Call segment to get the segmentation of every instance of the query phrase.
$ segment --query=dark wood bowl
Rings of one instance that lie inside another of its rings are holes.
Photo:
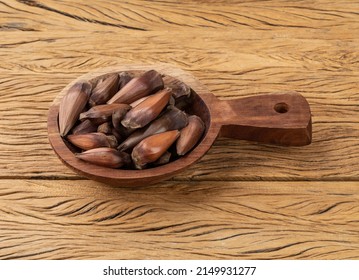
[[[170,178],[177,174],[200,159],[210,148],[219,135],[229,137],[273,144],[301,146],[311,143],[311,116],[309,106],[305,98],[294,92],[263,95],[231,100],[219,100],[202,84],[194,77],[180,69],[167,64],[149,65],[128,65],[105,68],[88,73],[76,79],[66,86],[55,99],[49,110],[48,117],[48,135],[50,143],[54,151],[64,164],[79,174],[93,180],[116,186],[135,186],[146,185]],[[187,112],[198,115],[204,122],[206,126],[206,130],[199,144],[188,154],[165,165],[142,170],[131,170],[113,169],[95,165],[76,158],[74,154],[75,148],[60,136],[58,122],[59,105],[63,96],[74,83],[81,80],[92,80],[109,73],[127,71],[134,74],[138,74],[150,69],[154,69],[161,73],[183,81],[191,88],[194,94],[193,102]]]

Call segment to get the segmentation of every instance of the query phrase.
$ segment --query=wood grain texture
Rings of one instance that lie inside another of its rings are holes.
[[[287,187],[287,183],[273,182],[190,183],[174,182],[139,188],[113,188],[89,181],[4,180],[0,182],[0,259],[181,259],[236,259],[240,258],[251,259],[355,259],[359,258],[359,183],[346,183],[296,182]]]
[[[359,175],[358,153],[359,149],[358,68],[358,50],[359,40],[356,35],[359,25],[356,13],[359,4],[353,2],[305,1],[300,4],[291,1],[217,2],[186,1],[181,5],[168,1],[133,1],[124,3],[96,1],[79,1],[78,5],[67,1],[7,1],[0,3],[2,41],[0,45],[0,90],[2,94],[0,127],[2,131],[0,138],[0,161],[4,167],[0,171],[1,178],[79,178],[57,160],[46,139],[46,113],[53,99],[68,82],[80,75],[96,68],[127,63],[147,63],[164,62],[174,64],[192,73],[218,97],[225,99],[279,91],[295,90],[307,98],[311,106],[313,117],[313,145],[304,148],[296,149],[279,148],[232,140],[219,140],[201,163],[176,179],[216,180],[261,179],[295,180],[304,178],[310,180],[357,180]]]
[[[359,137],[359,37],[359,1],[302,0],[242,1],[217,0],[153,1],[110,1],[0,0],[0,7],[0,243],[1,259],[22,258],[122,259],[131,258],[193,259],[198,258],[246,258],[359,259],[358,225]],[[311,107],[313,126],[313,143],[307,147],[288,148],[220,138],[201,161],[171,180],[158,185],[135,189],[127,188],[114,189],[89,181],[84,181],[60,162],[48,143],[46,125],[48,108],[61,90],[76,77],[98,68],[132,63],[137,64],[170,63],[194,75],[219,98],[225,100],[279,91],[297,91],[307,99]]]

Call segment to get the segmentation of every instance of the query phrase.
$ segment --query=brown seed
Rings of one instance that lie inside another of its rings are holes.
[[[111,148],[116,148],[118,146],[118,142],[116,137],[113,135],[106,135],[108,142]]]
[[[130,110],[131,106],[125,108],[121,108],[119,109],[114,111],[112,115],[112,123],[113,127],[115,127],[118,131],[121,130],[122,124],[121,126],[121,122],[128,111]]]
[[[89,103],[92,107],[97,105],[104,104],[117,92],[118,88],[119,79],[119,75],[116,73],[112,73],[107,76],[103,81],[99,82],[93,90],[90,98]]]
[[[172,130],[180,130],[185,127],[188,123],[188,119],[187,114],[180,110],[175,107],[170,106],[165,113],[157,119],[152,122],[147,126],[143,128],[137,130],[130,134],[127,139],[120,144],[118,148],[121,151],[125,151],[131,149],[144,139],[149,136],[160,133]]]
[[[188,117],[189,122],[187,126],[181,130],[180,136],[178,140],[177,141],[176,146],[177,154],[180,155],[184,155],[190,151],[197,143],[200,139],[205,129],[204,123],[203,122],[198,116],[194,115]]]
[[[130,135],[135,131],[137,130],[135,129],[133,129],[127,128],[123,126],[122,127],[122,123],[119,128],[119,129],[116,130],[121,134],[121,135],[123,138],[127,138]]]
[[[183,96],[179,98],[175,99],[175,106],[181,110],[185,110],[191,106],[192,103],[193,105],[193,95],[188,95],[190,96]]]
[[[168,87],[172,89],[172,96],[174,100],[174,105],[178,108],[182,110],[186,109],[193,101],[193,95],[191,91],[191,88],[181,81],[173,78],[169,76],[164,76],[163,79],[166,88],[167,87]]]
[[[170,162],[170,159],[172,155],[170,152],[166,151],[163,155],[154,162],[153,163],[154,166],[157,166],[166,164]]]
[[[82,160],[98,165],[113,168],[119,168],[123,166],[128,165],[131,163],[131,158],[129,154],[122,152],[117,151],[116,149],[110,148],[95,148],[97,149],[92,149],[84,152],[82,153],[76,154],[76,157]]]
[[[97,132],[105,134],[111,134],[112,132],[112,126],[110,122],[106,122],[98,126],[97,131]]]
[[[168,76],[164,76],[163,79],[165,88],[166,87],[168,87],[172,89],[172,96],[176,99],[183,97],[189,97],[191,93],[191,88],[181,81],[177,79],[173,79],[172,77]]]
[[[151,96],[146,96],[144,97],[143,97],[131,103],[130,106],[133,108],[140,104],[141,103],[149,97]]]
[[[85,107],[89,99],[91,92],[91,84],[85,81],[81,82],[77,82],[68,90],[67,94],[63,97],[59,106],[59,125],[60,135],[63,136],[67,135],[77,121],[80,114]]]
[[[80,114],[80,120],[88,119],[97,124],[101,124],[110,120],[112,116],[113,113],[118,110],[127,112],[131,107],[129,105],[125,104],[103,104],[105,105],[100,105],[92,107],[91,109],[86,112]]]
[[[79,124],[71,130],[71,134],[77,135],[78,134],[83,134],[87,133],[96,132],[97,130],[97,125],[96,125],[89,120],[85,120]]]
[[[118,143],[121,143],[122,142],[124,138],[119,132],[120,131],[117,131],[113,126],[112,129],[111,134],[115,136],[117,140]]]
[[[100,147],[111,147],[110,143],[106,135],[102,133],[94,132],[96,133],[91,133],[75,135],[68,135],[67,137],[68,141],[79,148],[83,150],[88,150]]]
[[[163,88],[163,81],[161,76],[158,72],[154,70],[146,71],[142,76],[136,77],[131,80],[112,97],[107,103],[109,104],[116,103],[120,103],[129,104],[141,98],[159,90]]]
[[[131,156],[136,168],[139,169],[143,169],[147,164],[155,161],[161,157],[167,150],[176,140],[180,134],[178,130],[173,130],[162,133],[150,136],[141,141],[138,145],[136,145],[132,152]]]
[[[98,76],[93,78],[88,81],[92,86],[92,90],[93,89],[98,85],[104,81],[108,76],[112,74],[111,72],[110,74],[106,74]]]
[[[169,101],[169,106],[175,106],[176,101],[174,97],[173,96],[172,94]]]
[[[129,111],[121,122],[124,127],[131,128],[139,128],[143,127],[149,123],[157,117],[161,112],[166,105],[167,105],[171,95],[171,89],[166,88],[151,96]]]
[[[122,72],[117,75],[119,75],[119,79],[118,90],[122,89],[133,77],[127,72]]]
[[[88,82],[92,85],[91,86],[93,90],[97,85],[97,84],[101,83],[104,79],[104,77],[102,76],[98,77],[96,77],[92,79],[91,78]]]

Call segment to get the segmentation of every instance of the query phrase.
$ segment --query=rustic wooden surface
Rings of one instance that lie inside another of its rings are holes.
[[[2,0],[0,4],[0,211],[0,259],[302,259],[359,259],[359,1],[228,1],[108,1]],[[172,63],[193,74],[217,96],[223,99],[280,91],[299,91],[311,104],[313,124],[313,144],[305,147],[279,147],[227,139],[218,139],[212,149],[200,162],[171,180],[152,186],[136,188],[114,188],[81,178],[62,165],[51,149],[47,139],[46,122],[48,109],[53,100],[65,85],[78,76],[96,68],[133,63]]]

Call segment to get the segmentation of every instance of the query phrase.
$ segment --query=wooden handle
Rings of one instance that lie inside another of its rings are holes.
[[[231,100],[220,101],[217,109],[222,121],[221,136],[245,140],[289,146],[303,146],[311,143],[312,136],[311,129],[311,114],[309,105],[305,98],[296,92],[283,93],[263,95]]]

